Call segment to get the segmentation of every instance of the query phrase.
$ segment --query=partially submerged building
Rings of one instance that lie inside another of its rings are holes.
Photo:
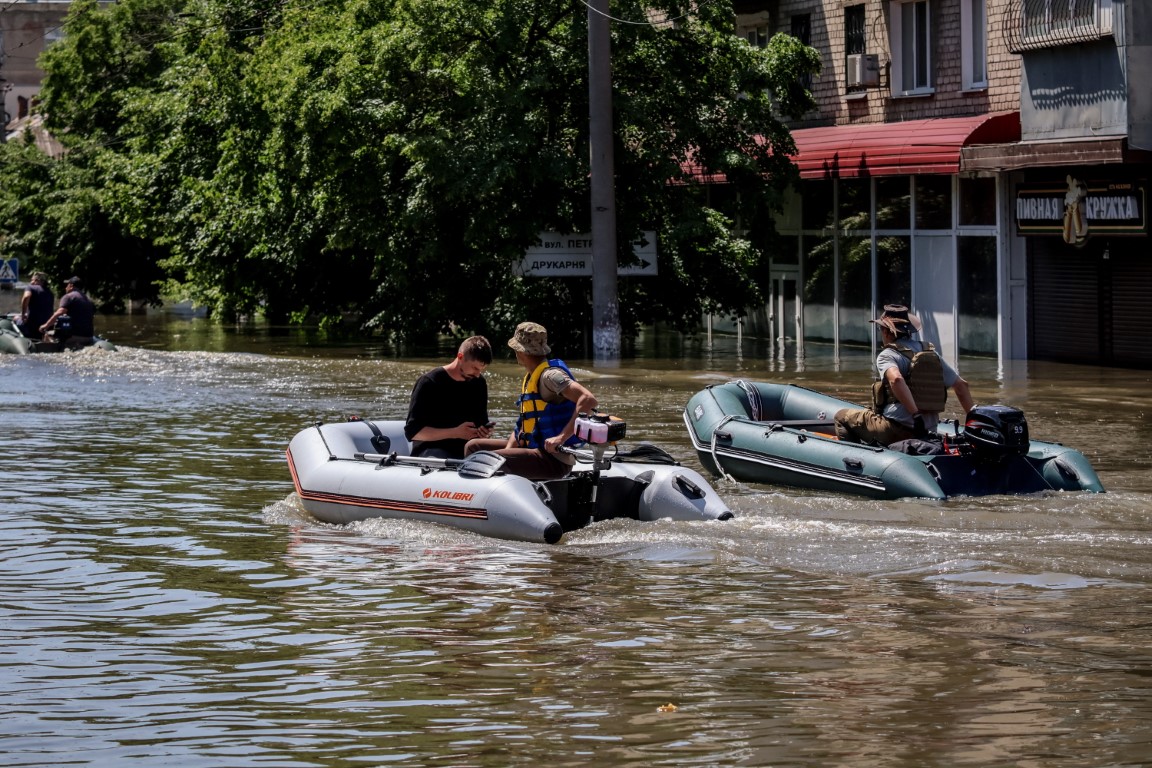
[[[1152,365],[1152,351],[1137,343],[1141,303],[1152,296],[1152,276],[1145,201],[1152,136],[1152,92],[1135,87],[1141,73],[1152,74],[1152,5],[1123,0],[751,0],[737,3],[737,32],[753,44],[781,32],[795,35],[823,53],[824,68],[811,85],[818,108],[792,126],[801,181],[776,223],[784,247],[772,256],[771,300],[759,319],[763,332],[800,357],[815,345],[830,345],[833,353],[872,344],[870,319],[884,302],[910,303],[949,358],[968,353],[1006,360],[1036,358],[1113,365]]]

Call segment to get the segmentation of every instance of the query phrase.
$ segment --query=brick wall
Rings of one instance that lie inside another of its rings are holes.
[[[812,85],[818,108],[792,127],[885,122],[941,117],[953,117],[1020,109],[1020,57],[1009,53],[1002,35],[1002,17],[1010,4],[1020,0],[986,0],[987,88],[964,91],[961,67],[961,0],[930,0],[930,15],[933,32],[933,77],[934,91],[931,95],[893,96],[890,35],[890,15],[895,4],[890,0],[779,0],[771,21],[776,32],[790,32],[793,14],[810,14],[811,45],[821,52],[824,65]],[[845,6],[865,5],[865,47],[867,52],[878,54],[880,63],[880,85],[850,94],[846,87]]]

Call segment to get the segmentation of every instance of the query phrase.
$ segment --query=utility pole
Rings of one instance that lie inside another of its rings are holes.
[[[619,363],[621,340],[617,286],[616,215],[614,189],[613,121],[609,0],[588,0],[590,167],[591,202],[593,333],[593,356],[595,362],[612,365]]]

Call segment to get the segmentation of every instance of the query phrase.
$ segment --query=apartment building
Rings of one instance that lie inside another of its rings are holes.
[[[63,25],[71,0],[7,0],[0,3],[0,96],[3,102],[0,126],[28,117],[34,100],[39,93],[44,74],[37,64],[40,54],[50,45],[63,37]]]
[[[1014,254],[1024,254],[1023,296],[1015,296],[1009,306],[1025,318],[1028,357],[1069,362],[1152,368],[1152,351],[1146,341],[1148,305],[1152,298],[1152,255],[1148,235],[1147,190],[1152,161],[1152,93],[1145,78],[1152,77],[1152,2],[1141,0],[1017,0],[1002,18],[1008,49],[1021,58],[1021,142],[965,149],[961,167],[972,173],[996,173],[1009,176],[1009,220]]]
[[[877,306],[887,302],[909,303],[925,322],[926,332],[953,360],[958,354],[986,355],[1006,360],[1032,357],[1112,364],[1133,362],[1124,289],[1137,293],[1137,258],[1118,256],[1148,249],[1140,154],[1150,97],[1129,86],[1128,71],[1149,70],[1142,39],[1152,28],[1134,0],[750,0],[737,3],[737,33],[754,45],[781,31],[794,35],[821,51],[825,66],[811,85],[818,107],[792,126],[802,182],[776,223],[786,246],[772,258],[771,301],[761,320],[773,338],[801,356],[814,345],[830,345],[834,352],[872,344],[869,319]],[[1064,235],[1065,195],[1079,195],[1070,241]],[[1072,319],[1090,307],[1100,317],[1086,327]],[[1062,333],[1074,325],[1080,343],[1072,353]],[[1078,180],[1072,192],[1065,176]],[[1109,346],[1092,347],[1093,337]]]

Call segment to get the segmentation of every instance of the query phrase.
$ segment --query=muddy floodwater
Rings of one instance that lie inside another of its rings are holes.
[[[293,434],[313,423],[359,416],[402,419],[414,378],[447,358],[398,358],[372,345],[328,344],[296,332],[222,328],[202,320],[102,318],[119,351],[0,358],[0,432],[8,448],[0,523],[0,762],[6,766],[771,766],[1035,766],[1148,766],[1152,749],[1152,438],[1150,372],[1022,362],[1001,371],[993,360],[960,360],[979,403],[1009,403],[1026,411],[1032,436],[1077,447],[1093,461],[1107,493],[884,501],[716,480],[736,519],[713,523],[601,523],[567,535],[555,547],[493,540],[431,524],[378,521],[337,528],[312,519],[296,502],[283,451]],[[745,340],[647,340],[638,358],[607,369],[568,359],[607,410],[627,420],[630,438],[654,442],[698,470],[680,414],[690,395],[709,384],[737,378],[794,382],[859,402],[869,388],[869,356],[787,358]],[[492,410],[500,436],[513,424],[520,369],[503,356],[489,370]]]

